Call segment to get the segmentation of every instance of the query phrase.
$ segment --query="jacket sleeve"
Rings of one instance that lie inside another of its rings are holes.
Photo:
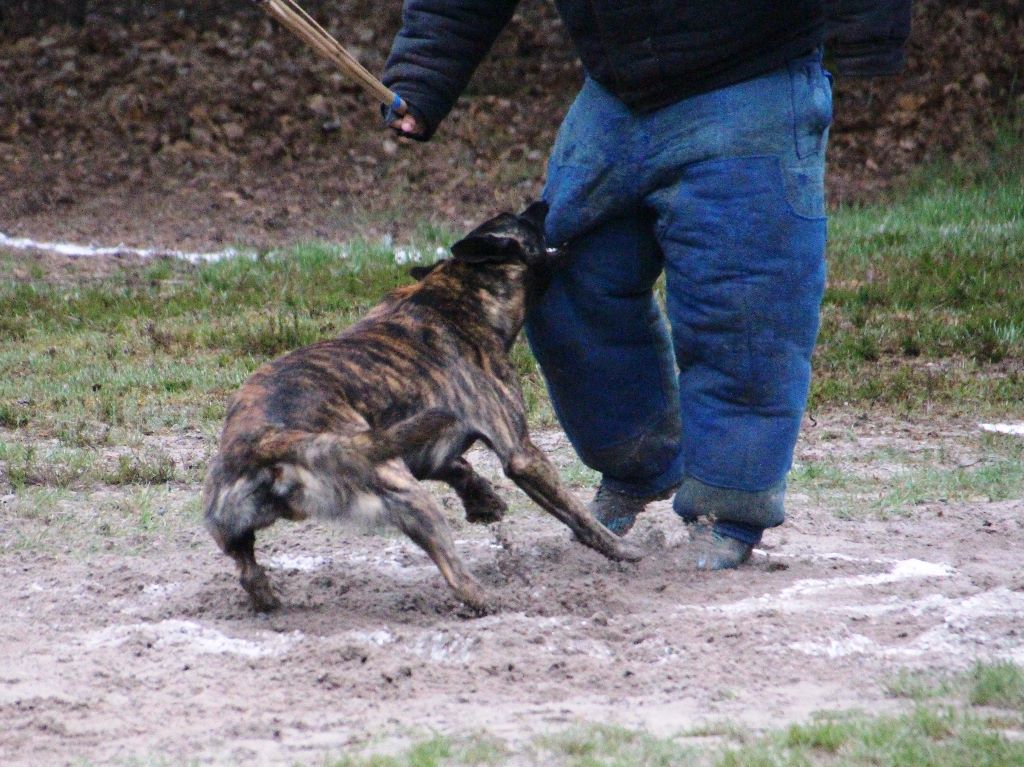
[[[827,21],[826,32],[826,46],[832,56],[837,74],[851,76],[871,76],[895,74],[905,67],[904,45],[910,34],[911,22],[911,0],[824,0]]]
[[[425,126],[425,132],[416,138],[428,140],[467,85],[474,71],[514,12],[518,0],[404,0],[402,27],[394,42],[381,80],[406,101],[410,110]]]

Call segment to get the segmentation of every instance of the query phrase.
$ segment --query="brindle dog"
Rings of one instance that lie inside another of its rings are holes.
[[[280,604],[254,554],[255,531],[283,518],[360,516],[393,523],[428,553],[461,602],[481,612],[488,606],[485,592],[459,559],[441,509],[417,479],[441,480],[456,489],[470,522],[499,521],[507,506],[461,455],[479,439],[499,456],[505,473],[544,509],[569,526],[580,541],[612,559],[636,561],[643,552],[608,532],[560,482],[555,469],[528,436],[522,391],[508,353],[523,324],[528,301],[541,290],[557,255],[543,246],[544,203],[535,203],[520,215],[502,214],[483,224],[452,247],[453,258],[413,272],[419,282],[395,290],[363,319],[336,338],[301,348],[261,367],[239,390],[229,409],[218,453],[209,467],[203,498],[207,526],[223,550],[237,562],[243,586],[256,610],[271,610]]]

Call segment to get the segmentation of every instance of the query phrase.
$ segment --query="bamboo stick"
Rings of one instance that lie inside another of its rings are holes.
[[[320,55],[333,63],[340,69],[351,77],[367,91],[386,105],[393,106],[396,113],[404,114],[406,110],[405,103],[366,69],[334,38],[294,0],[255,0],[269,15],[291,31]]]

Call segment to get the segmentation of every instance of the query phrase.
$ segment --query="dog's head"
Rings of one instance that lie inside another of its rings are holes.
[[[544,223],[548,210],[547,202],[536,201],[519,214],[502,213],[480,225],[451,247],[454,262],[482,268],[497,267],[504,278],[519,281],[526,287],[526,304],[533,305],[546,290],[554,273],[566,265],[568,249],[548,247],[545,241]]]
[[[553,258],[556,252],[545,247],[544,222],[548,209],[546,202],[539,201],[532,204],[519,214],[503,213],[483,223],[450,248],[456,260],[469,263],[501,263],[517,261],[529,267],[535,267]]]
[[[489,325],[498,330],[510,346],[522,326],[528,306],[534,305],[547,288],[552,276],[562,263],[562,250],[545,247],[544,222],[549,206],[543,202],[534,202],[520,214],[502,213],[480,225],[451,247],[452,257],[429,266],[414,267],[409,273],[421,283],[412,293],[420,300],[436,301],[438,292],[445,294],[462,293],[473,296],[480,304]]]

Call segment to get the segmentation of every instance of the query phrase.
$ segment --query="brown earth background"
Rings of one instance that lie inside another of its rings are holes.
[[[307,239],[344,239],[358,232],[399,236],[411,221],[449,222],[457,228],[498,207],[513,207],[538,194],[554,133],[581,80],[581,70],[551,3],[526,0],[433,142],[423,145],[395,138],[382,128],[376,105],[330,66],[242,0],[207,0],[203,2],[8,2],[0,2],[0,231],[14,235],[181,248],[206,248],[239,243],[262,246]],[[1019,0],[974,3],[917,1],[907,71],[899,77],[872,80],[836,79],[829,190],[832,204],[875,199],[921,163],[951,157],[969,168],[1002,125],[1019,118],[1024,107],[1024,7]],[[380,72],[401,15],[400,2],[308,0],[305,4],[371,71]],[[88,10],[80,24],[59,23],[67,8]]]

